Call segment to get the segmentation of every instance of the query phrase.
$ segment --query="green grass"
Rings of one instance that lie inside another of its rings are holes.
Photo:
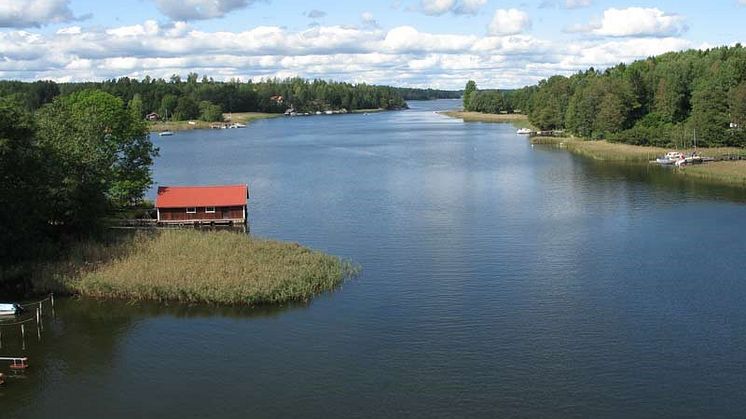
[[[306,300],[324,291],[331,290],[357,270],[349,262],[296,244],[248,237],[243,234],[227,231],[163,230],[128,234],[120,233],[110,242],[84,242],[70,246],[64,259],[38,266],[31,279],[35,291],[42,292],[54,291],[98,298],[112,298],[136,300],[176,301],[198,303],[241,304],[264,304]]]

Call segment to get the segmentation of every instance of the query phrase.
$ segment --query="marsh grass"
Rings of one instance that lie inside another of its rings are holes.
[[[70,247],[65,258],[39,267],[33,275],[32,282],[37,291],[56,291],[98,298],[119,298],[123,299],[231,304],[266,304],[308,300],[313,296],[333,288],[358,270],[352,264],[339,258],[306,248],[297,244],[248,237],[243,234],[225,231],[166,230],[162,231],[122,234],[105,242],[83,242]]]
[[[598,160],[642,163],[651,161],[671,150],[657,147],[647,147],[601,141],[590,141],[568,137],[532,137],[532,143],[560,146],[572,152]],[[676,170],[676,174],[704,180],[718,184],[740,187],[746,187],[746,160],[734,160],[732,161],[720,161],[683,167]],[[721,158],[746,157],[746,150],[738,148],[726,147],[719,148],[700,148],[696,151],[701,155],[706,157]],[[691,153],[694,149],[685,149],[683,153]]]
[[[584,140],[574,137],[537,137],[530,139],[535,144],[561,145],[571,151],[597,160],[610,161],[647,162],[654,160],[672,150],[665,148],[632,145],[620,143],[613,143],[602,140],[598,141]],[[707,157],[720,158],[726,156],[746,155],[746,150],[728,147],[720,148],[700,148],[696,150],[699,154]],[[691,153],[694,149],[679,150],[687,154]]]
[[[443,111],[437,113],[454,118],[459,118],[466,122],[495,122],[500,123],[523,122],[528,122],[527,116],[522,114],[490,114],[477,112],[459,111]]]
[[[722,161],[709,163],[701,165],[689,166],[679,171],[684,175],[714,181],[720,183],[743,187],[746,186],[746,161],[743,160],[739,161]]]

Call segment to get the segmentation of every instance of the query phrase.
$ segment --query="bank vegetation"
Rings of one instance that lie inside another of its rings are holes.
[[[31,276],[31,282],[37,292],[52,292],[98,298],[111,298],[133,300],[174,301],[194,303],[235,304],[274,304],[308,299],[322,292],[332,289],[357,270],[352,264],[339,258],[292,243],[248,237],[244,234],[227,231],[164,230],[110,235],[105,241],[89,240],[79,242],[67,248],[63,256],[57,260],[37,264]]]

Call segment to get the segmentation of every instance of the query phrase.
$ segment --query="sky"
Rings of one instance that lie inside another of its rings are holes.
[[[195,72],[218,80],[299,77],[411,87],[462,89],[468,79],[475,80],[480,88],[514,88],[532,84],[557,73],[567,75],[590,67],[603,68],[670,51],[746,43],[746,0],[681,1],[551,0],[374,0],[365,1],[221,0],[0,0],[0,79],[74,81],[94,81],[122,77],[168,77]]]

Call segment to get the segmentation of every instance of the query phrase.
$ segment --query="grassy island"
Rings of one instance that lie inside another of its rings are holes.
[[[513,113],[507,114],[496,114],[468,111],[443,111],[438,113],[449,117],[463,119],[464,122],[495,122],[499,123],[522,122],[528,122],[528,118],[526,115]]]
[[[268,304],[307,300],[313,296],[333,288],[355,272],[355,267],[343,260],[296,244],[255,238],[228,231],[164,230],[151,232],[121,233],[105,243],[88,241],[71,246],[63,259],[43,265],[33,274],[32,282],[36,291],[52,291],[98,298],[229,304]]]

